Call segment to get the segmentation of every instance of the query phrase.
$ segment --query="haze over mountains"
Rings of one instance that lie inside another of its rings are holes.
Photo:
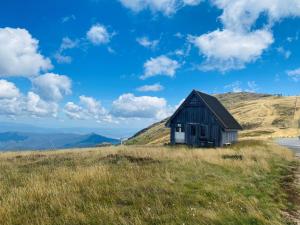
[[[132,128],[128,127],[125,129],[116,128],[110,127],[111,128],[87,127],[84,126],[80,127],[68,127],[54,128],[44,127],[27,124],[22,123],[6,122],[0,122],[0,133],[7,132],[18,132],[39,133],[62,133],[83,134],[96,133],[104,136],[111,137],[118,139],[133,136],[131,135],[137,131],[137,129],[136,128]]]
[[[72,148],[95,147],[100,144],[107,143],[114,144],[118,144],[120,140],[102,136],[94,133],[85,135],[79,134],[55,133],[37,133],[15,132],[5,132],[0,134],[0,150],[3,151],[14,150],[12,151],[31,150],[46,150]]]

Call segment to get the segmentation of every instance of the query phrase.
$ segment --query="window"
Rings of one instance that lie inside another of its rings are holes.
[[[200,127],[200,136],[202,137],[206,137],[206,126],[202,125]]]
[[[196,127],[197,126],[193,125],[191,127],[191,134],[192,136],[196,136]]]
[[[177,124],[176,128],[175,129],[176,132],[183,133],[185,132],[183,124]]]

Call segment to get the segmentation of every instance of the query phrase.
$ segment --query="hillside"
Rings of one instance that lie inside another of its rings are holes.
[[[216,96],[226,107],[240,123],[243,127],[244,131],[240,132],[240,139],[251,138],[263,138],[280,137],[295,136],[299,134],[300,120],[300,97],[298,96],[297,106],[296,103],[297,96],[278,96],[265,94],[247,93],[228,93],[216,95]],[[128,140],[126,144],[135,144],[142,145],[147,144],[151,145],[162,144],[169,142],[169,129],[164,127],[165,120],[149,127],[140,132]]]
[[[80,150],[33,152],[9,152],[0,154],[0,225],[51,225],[56,224],[79,225],[101,225],[114,224],[131,225],[158,224],[156,225],[171,224],[207,225],[214,224],[264,224],[269,225],[292,224],[287,217],[287,213],[297,209],[297,193],[293,186],[293,171],[296,165],[293,161],[293,154],[289,151],[274,144],[256,141],[246,141],[227,149],[198,151],[180,147],[176,148],[144,146],[123,146],[99,148]]]

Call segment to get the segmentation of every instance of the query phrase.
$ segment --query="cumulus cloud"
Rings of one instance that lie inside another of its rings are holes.
[[[223,12],[220,18],[226,29],[237,30],[246,30],[250,31],[253,25],[257,20],[263,13],[268,16],[268,25],[272,25],[274,22],[278,21],[283,18],[293,16],[300,16],[300,2],[297,0],[284,0],[286,1],[278,0],[240,0],[238,1],[234,0],[212,0],[213,3],[219,8],[223,10]]]
[[[162,98],[147,96],[136,96],[130,93],[126,94],[122,94],[117,100],[113,101],[112,108],[111,112],[113,116],[117,117],[130,118],[144,118],[159,119],[166,118],[170,113],[167,104],[166,99]]]
[[[135,40],[142,46],[146,48],[152,49],[152,50],[156,48],[159,42],[159,40],[151,40],[147,37],[140,37]]]
[[[106,122],[113,123],[111,122],[116,122],[118,121],[113,121],[111,116],[108,112],[103,106],[102,108],[101,102],[91,97],[84,96],[80,96],[79,99],[80,99],[79,104],[75,104],[74,102],[69,102],[65,105],[64,110],[66,114],[70,119],[79,120],[84,120],[93,119],[100,123],[102,122]]]
[[[0,76],[6,77],[13,76],[34,76],[40,74],[41,71],[46,71],[52,68],[51,61],[40,53],[38,49],[38,40],[34,39],[29,32],[25,29],[15,28],[11,28],[7,27],[5,28],[0,28]]]
[[[181,65],[175,60],[173,60],[168,57],[164,55],[163,55],[156,58],[152,58],[144,63],[144,73],[141,77],[141,79],[145,79],[151,77],[159,75],[163,75],[173,77],[175,74],[177,69],[179,69]]]
[[[20,92],[18,88],[16,87],[14,83],[6,81],[6,80],[1,79],[0,82],[0,99],[9,99],[16,98],[20,96]]]
[[[26,112],[28,112],[30,116],[39,117],[57,117],[57,115],[59,107],[57,103],[55,102],[48,102],[43,100],[40,96],[33,92],[29,92],[26,98]]]
[[[277,0],[238,0],[210,0],[213,4],[223,11],[220,17],[223,26],[223,30],[217,30],[210,33],[199,36],[195,44],[206,59],[201,68],[207,70],[218,70],[225,71],[233,69],[241,69],[248,63],[252,62],[258,59],[263,53],[274,41],[272,31],[271,29],[274,23],[286,17],[296,16],[300,16],[300,2],[297,0],[289,0],[285,1]],[[260,27],[254,29],[256,22],[260,17],[261,15],[265,15],[267,19]],[[230,50],[227,55],[222,49]],[[213,45],[219,46],[214,49]]]
[[[216,69],[221,71],[225,71],[236,68],[242,68],[246,65],[244,64],[255,61],[269,46],[269,45],[273,43],[273,35],[269,31],[265,30],[259,30],[249,33],[237,33],[230,30],[216,30],[216,31],[196,37],[193,42],[199,49],[202,54],[204,54],[206,61],[202,67],[202,69],[207,70]]]
[[[150,92],[148,91],[156,92],[160,91],[164,89],[164,87],[158,83],[151,85],[145,85],[137,88],[138,91],[143,92]]]
[[[33,90],[46,100],[51,101],[58,101],[62,99],[64,95],[71,94],[71,88],[72,84],[71,79],[64,75],[60,75],[52,73],[48,73],[43,75],[42,75],[32,79],[33,89]]]
[[[4,80],[0,80],[0,114],[5,116],[14,117],[19,116],[42,117],[56,117],[58,112],[58,103],[56,102],[43,100],[39,95],[31,91],[26,95],[22,94],[19,90],[14,83]]]
[[[23,103],[20,98],[16,97],[12,98],[0,98],[0,115],[8,116],[9,117],[15,117],[16,115],[20,115],[23,111]]]
[[[286,72],[289,77],[294,81],[296,82],[300,81],[300,68],[294,70],[290,70]]]
[[[122,4],[124,6],[135,12],[139,12],[143,10],[148,9],[155,13],[156,12],[160,12],[167,16],[169,16],[175,13],[181,8],[185,6],[194,6],[199,4],[202,0],[119,0]]]
[[[87,39],[92,43],[95,45],[98,45],[105,44],[109,43],[111,38],[114,35],[110,33],[109,33],[106,27],[100,24],[94,24],[87,33]]]

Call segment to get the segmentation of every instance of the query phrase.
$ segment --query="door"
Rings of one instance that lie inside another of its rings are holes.
[[[186,137],[187,141],[187,144],[191,146],[197,146],[199,145],[198,141],[199,143],[199,134],[198,136],[199,130],[199,124],[188,124],[187,127],[187,139]]]

